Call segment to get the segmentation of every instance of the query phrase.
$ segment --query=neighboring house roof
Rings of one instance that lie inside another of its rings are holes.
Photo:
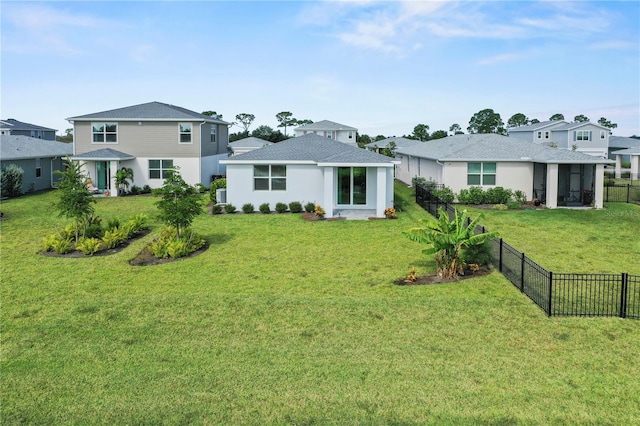
[[[489,161],[512,162],[562,163],[593,164],[611,164],[612,160],[603,159],[575,151],[550,147],[545,144],[535,144],[511,137],[494,134],[469,134],[467,135],[456,135],[404,148],[397,149],[395,153],[411,156],[425,158],[440,161]]]
[[[95,113],[72,117],[66,119],[72,121],[106,120],[129,121],[143,120],[152,121],[167,121],[196,120],[229,125],[230,123],[180,107],[168,104],[157,102],[151,102],[142,104],[126,107]]]
[[[508,132],[535,131],[559,124],[568,124],[562,120],[556,120],[554,121],[546,121],[518,127],[508,128]]]
[[[260,138],[254,137],[248,137],[229,143],[228,146],[233,149],[246,148],[260,148],[267,145],[272,145],[273,143]]]
[[[391,158],[360,148],[312,134],[308,134],[289,139],[266,147],[235,156],[221,162],[225,164],[288,163],[300,163],[326,165],[336,164],[343,165],[353,164],[387,166],[391,166],[399,162]]]
[[[41,126],[23,122],[13,119],[6,119],[0,120],[0,129],[3,130],[31,131],[56,131],[56,129],[49,128]]]
[[[624,149],[620,150],[614,151],[610,154],[629,155],[640,155],[640,147],[633,147]]]
[[[640,147],[640,139],[626,137],[614,136],[609,136],[609,148],[629,148]]]
[[[73,144],[35,138],[19,135],[0,135],[0,157],[2,161],[35,158],[62,157],[73,154]]]
[[[296,131],[315,131],[338,130],[346,130],[357,131],[356,128],[331,121],[327,120],[323,120],[321,121],[300,126],[294,129]]]
[[[410,139],[403,137],[390,137],[388,138],[366,144],[365,147],[370,148],[387,148],[392,141],[396,144],[396,149],[402,147],[407,147],[424,143],[418,140]]]
[[[610,129],[604,126],[603,126],[596,122],[575,122],[571,123],[566,123],[560,126],[555,127],[551,130],[557,131],[556,130],[564,131],[562,130],[571,130],[589,125],[592,125],[603,129],[610,130]]]
[[[133,159],[137,158],[135,156],[125,153],[109,148],[105,148],[97,150],[76,155],[70,157],[74,160],[102,161],[109,161],[114,160],[120,161]]]

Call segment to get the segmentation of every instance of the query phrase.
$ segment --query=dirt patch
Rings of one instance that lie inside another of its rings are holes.
[[[98,251],[92,255],[84,255],[81,251],[75,250],[71,252],[63,254],[58,253],[50,251],[42,251],[38,254],[49,257],[76,258],[87,258],[94,257],[107,256],[115,254],[121,251],[130,245],[129,244],[149,234],[151,231],[148,229],[140,232],[139,234],[116,247],[111,249],[103,249]]]
[[[487,267],[481,267],[478,271],[466,270],[464,271],[464,275],[460,275],[454,279],[445,279],[437,275],[425,275],[419,276],[413,281],[408,281],[406,277],[401,278],[394,281],[394,284],[407,286],[416,285],[428,285],[449,283],[471,278],[478,277],[490,274],[492,271]]]
[[[133,266],[149,266],[161,264],[169,263],[185,259],[194,257],[204,252],[209,248],[210,244],[206,241],[205,244],[199,249],[193,252],[186,256],[178,258],[158,258],[153,255],[147,246],[134,258],[129,261],[129,264]]]

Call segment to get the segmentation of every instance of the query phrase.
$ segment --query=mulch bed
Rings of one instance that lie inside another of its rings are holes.
[[[126,241],[120,245],[112,249],[104,249],[97,252],[92,255],[86,255],[81,252],[82,251],[76,250],[68,253],[62,254],[50,251],[42,251],[38,254],[49,257],[76,258],[86,258],[103,256],[107,256],[115,254],[121,251],[127,247],[130,243],[135,241],[147,235],[152,231],[148,229],[141,231],[138,235]]]
[[[147,246],[134,258],[129,261],[129,264],[133,266],[149,266],[162,264],[169,263],[176,261],[193,257],[198,255],[204,252],[209,249],[210,244],[206,241],[204,246],[194,252],[193,252],[186,256],[178,258],[158,258],[153,255]]]
[[[443,284],[481,276],[487,275],[493,272],[487,267],[483,267],[476,271],[468,270],[464,270],[464,275],[460,275],[454,279],[445,279],[437,275],[425,275],[417,277],[415,281],[406,282],[406,277],[401,278],[394,281],[394,284],[406,286],[419,285],[424,285]]]

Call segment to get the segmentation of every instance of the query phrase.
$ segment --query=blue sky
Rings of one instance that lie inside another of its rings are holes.
[[[471,115],[488,107],[499,113],[505,122],[517,112],[542,121],[559,112],[569,120],[582,113],[595,122],[602,116],[618,124],[614,136],[640,135],[640,2],[494,1],[483,2],[435,1],[311,1],[89,2],[15,2],[1,1],[1,116],[59,129],[60,133],[71,125],[64,118],[153,101],[169,103],[197,111],[215,110],[231,122],[239,112],[256,115],[252,129],[262,124],[277,128],[276,113],[290,110],[296,118],[316,121],[327,119],[359,128],[362,134],[391,136],[411,133],[416,124],[425,123],[433,130],[446,130],[456,122],[466,131]]]

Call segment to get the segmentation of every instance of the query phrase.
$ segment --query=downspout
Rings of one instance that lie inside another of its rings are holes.
[[[202,127],[206,122],[207,121],[203,121],[200,125],[200,132],[199,151],[199,168],[198,173],[200,178],[199,181],[201,180],[202,176],[202,148],[203,138]]]

